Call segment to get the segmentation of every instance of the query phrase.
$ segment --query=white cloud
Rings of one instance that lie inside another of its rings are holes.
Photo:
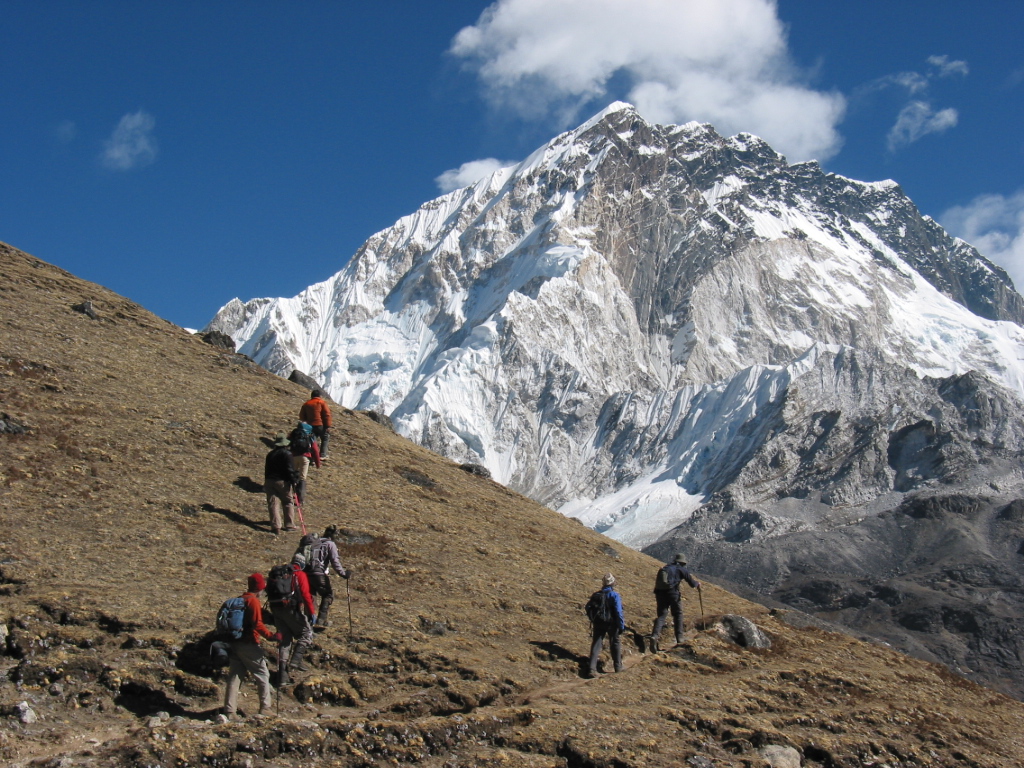
[[[845,100],[840,94],[817,91],[806,85],[789,58],[785,33],[773,0],[499,0],[485,10],[476,24],[457,33],[450,51],[476,68],[489,101],[535,118],[556,111],[563,125],[578,117],[581,109],[622,96],[632,102],[645,117],[654,121],[679,123],[695,120],[710,122],[723,133],[750,132],[759,135],[792,160],[826,159],[836,153],[842,141],[835,127],[844,115]],[[626,93],[609,93],[615,87]]]
[[[970,243],[992,261],[1006,269],[1019,291],[1024,285],[1024,189],[1009,197],[993,194],[979,196],[965,206],[956,206],[945,212],[940,218],[940,222],[947,231]]]
[[[934,55],[927,58],[927,63],[936,68],[940,77],[955,75],[959,75],[966,76],[969,72],[969,66],[965,61],[957,60],[950,60],[947,55]]]
[[[128,170],[150,164],[155,161],[157,153],[157,143],[152,134],[155,127],[155,119],[149,114],[141,110],[135,113],[124,115],[111,136],[106,142],[101,158],[103,165],[112,170]]]
[[[955,109],[949,108],[935,112],[927,102],[919,101],[911,101],[901,111],[896,122],[888,134],[888,146],[891,151],[914,142],[928,134],[942,132],[956,125],[958,121],[958,114]]]
[[[500,169],[513,164],[512,162],[502,161],[492,158],[487,158],[464,163],[459,168],[448,170],[434,179],[441,193],[445,193],[468,186],[473,183],[490,175]]]

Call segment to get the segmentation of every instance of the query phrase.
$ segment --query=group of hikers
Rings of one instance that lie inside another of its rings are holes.
[[[301,522],[302,508],[305,502],[309,466],[313,464],[318,469],[327,461],[332,417],[330,408],[321,390],[312,390],[310,399],[304,403],[299,412],[299,422],[290,434],[278,433],[273,443],[271,451],[266,455],[264,471],[264,490],[266,494],[270,525],[274,535],[298,530],[295,518],[297,509]]]
[[[273,535],[297,530],[295,515],[297,509],[304,533],[290,563],[272,567],[266,577],[260,572],[249,575],[245,594],[225,601],[216,621],[223,640],[214,643],[211,652],[218,663],[228,666],[227,685],[221,719],[226,722],[236,715],[240,683],[247,672],[254,677],[258,691],[260,716],[269,714],[272,703],[271,671],[261,640],[278,643],[276,689],[292,682],[292,673],[309,671],[303,659],[313,641],[314,633],[329,626],[328,614],[335,597],[329,575],[332,568],[341,578],[350,579],[353,570],[343,567],[335,539],[339,528],[331,524],[322,535],[306,533],[302,512],[310,463],[319,469],[327,459],[332,413],[321,390],[314,390],[299,412],[299,423],[290,434],[278,433],[265,460],[264,486]],[[597,677],[602,649],[607,638],[615,673],[623,669],[621,635],[626,629],[625,613],[613,573],[602,578],[602,588],[593,594],[584,609],[591,623],[592,639],[587,677]],[[660,636],[671,613],[674,624],[676,645],[683,642],[684,627],[680,588],[683,581],[699,591],[701,586],[686,567],[685,556],[677,554],[673,562],[659,569],[654,588],[657,616],[650,634],[643,637],[645,651],[658,651]],[[266,593],[267,604],[261,604],[260,595]],[[277,631],[271,631],[266,623],[272,623]]]
[[[614,587],[616,580],[613,574],[608,573],[603,576],[601,589],[592,595],[585,608],[592,627],[592,640],[587,677],[597,677],[600,657],[605,638],[609,640],[609,648],[615,673],[622,670],[621,633],[627,629],[621,597]],[[686,557],[680,553],[675,556],[674,561],[659,569],[655,582],[654,594],[656,601],[657,616],[650,634],[643,637],[645,651],[658,652],[660,643],[660,636],[671,613],[674,625],[676,645],[683,643],[684,624],[680,585],[684,580],[691,588],[701,590],[701,585],[686,567]]]
[[[241,680],[248,672],[255,679],[259,697],[259,714],[269,714],[272,695],[271,673],[261,641],[265,639],[278,644],[276,683],[278,689],[290,683],[293,672],[309,671],[303,659],[313,641],[314,632],[330,627],[329,612],[335,596],[329,575],[332,568],[341,578],[350,579],[353,570],[343,567],[335,539],[339,528],[333,524],[321,534],[306,532],[301,510],[305,500],[309,465],[320,468],[327,459],[332,414],[323,392],[317,388],[300,408],[298,425],[288,435],[278,433],[265,460],[264,483],[271,529],[274,535],[300,530],[296,524],[296,510],[303,529],[303,535],[290,562],[272,567],[266,577],[258,572],[248,576],[246,593],[224,602],[217,616],[217,629],[223,639],[212,644],[211,651],[215,664],[226,665],[228,669],[224,706],[220,717],[226,721],[235,716]],[[260,602],[260,594],[266,594],[266,606]],[[267,628],[269,622],[277,631]]]
[[[217,626],[225,640],[213,644],[213,653],[227,663],[228,673],[222,719],[228,721],[237,713],[237,701],[241,680],[248,671],[255,679],[259,697],[259,714],[269,714],[272,696],[271,673],[262,643],[263,639],[278,643],[276,683],[278,690],[291,682],[292,673],[310,671],[303,658],[313,642],[314,632],[330,627],[328,615],[335,596],[329,575],[332,569],[345,580],[352,578],[352,569],[342,566],[335,538],[338,533],[338,526],[331,525],[320,535],[314,532],[302,536],[290,563],[274,566],[266,576],[258,572],[248,576],[246,592],[240,597],[226,600],[218,613]],[[265,592],[269,613],[268,617],[259,597]],[[277,631],[269,630],[266,623],[272,623]]]

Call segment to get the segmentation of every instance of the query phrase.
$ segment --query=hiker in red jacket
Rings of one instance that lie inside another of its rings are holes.
[[[265,653],[260,644],[262,637],[274,641],[281,641],[282,633],[273,633],[263,624],[261,604],[257,595],[265,589],[266,584],[262,574],[254,573],[248,577],[247,590],[242,596],[245,603],[242,638],[228,643],[229,670],[221,721],[226,722],[236,714],[238,693],[242,679],[248,671],[252,674],[256,682],[260,701],[258,714],[269,714],[272,702],[270,676]]]
[[[268,593],[270,607],[276,624],[282,636],[279,653],[278,676],[279,687],[290,682],[289,670],[309,671],[309,667],[303,663],[303,657],[313,640],[313,625],[315,621],[315,606],[310,592],[308,578],[304,571],[305,559],[301,553],[295,553],[290,564],[291,574],[287,591],[275,588]],[[275,583],[278,570],[287,566],[277,566],[270,572],[271,583]]]
[[[326,461],[328,457],[328,451],[329,435],[332,422],[332,416],[323,391],[316,389],[311,392],[311,399],[304,403],[299,412],[299,419],[311,425],[314,433],[320,442],[319,449],[321,461]]]

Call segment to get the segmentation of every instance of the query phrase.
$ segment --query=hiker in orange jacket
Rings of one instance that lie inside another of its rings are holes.
[[[311,392],[311,399],[304,403],[299,412],[299,419],[311,425],[314,434],[320,441],[319,449],[321,461],[326,461],[328,457],[328,447],[330,430],[332,422],[332,415],[323,391],[318,389]]]

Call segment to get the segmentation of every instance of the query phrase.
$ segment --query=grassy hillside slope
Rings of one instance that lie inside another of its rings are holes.
[[[330,463],[311,476],[305,523],[318,530],[333,522],[347,530],[341,558],[356,570],[351,585],[351,636],[344,580],[337,579],[333,627],[318,636],[309,671],[281,693],[279,716],[222,725],[213,723],[224,682],[205,666],[205,644],[220,602],[243,591],[246,575],[288,560],[298,538],[270,535],[261,483],[266,438],[291,426],[307,392],[154,316],[121,297],[0,243],[0,621],[0,760],[16,765],[284,766],[288,765],[557,766],[765,766],[765,746],[795,748],[806,766],[1002,766],[1024,763],[1024,705],[931,665],[846,636],[790,625],[766,609],[704,582],[704,624],[695,592],[686,591],[688,640],[664,653],[643,656],[627,639],[626,670],[585,682],[580,676],[590,644],[582,606],[607,570],[616,574],[631,628],[650,629],[656,562],[402,439],[362,414],[336,407]],[[744,649],[714,631],[715,617],[738,613],[756,622],[773,640],[769,650]],[[255,710],[254,686],[244,683],[241,709]],[[89,300],[96,318],[73,308]]]

